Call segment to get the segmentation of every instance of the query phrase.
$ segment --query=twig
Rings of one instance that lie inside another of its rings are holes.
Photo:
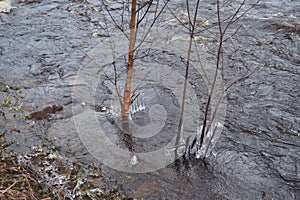
[[[262,57],[257,65],[251,72],[244,76],[234,81],[227,86],[225,90],[226,91],[231,88],[231,87],[239,82],[243,81],[247,79],[251,76],[257,71],[259,67],[266,58],[269,55],[265,54],[267,55],[264,55],[264,57]]]
[[[1,192],[0,196],[4,195],[4,194],[10,190],[15,184],[19,182],[20,181],[17,181],[15,182],[8,187],[4,190],[0,190],[0,194]]]

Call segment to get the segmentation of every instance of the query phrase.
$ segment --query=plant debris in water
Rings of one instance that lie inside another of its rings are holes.
[[[84,167],[75,163],[66,165],[62,160],[62,156],[59,155],[59,153],[52,150],[48,151],[38,146],[33,148],[32,152],[27,154],[22,154],[14,152],[6,152],[5,149],[8,146],[5,141],[5,133],[0,133],[0,153],[1,157],[0,164],[0,199],[25,199],[40,199],[44,200],[59,199],[130,199],[119,193],[116,189],[107,187],[105,184],[106,180],[102,172],[100,167],[96,164]]]
[[[56,105],[49,106],[45,108],[44,109],[39,111],[33,112],[26,116],[27,119],[36,119],[38,120],[43,119],[49,114],[53,114],[57,112],[57,111],[61,111],[63,108],[63,106],[62,105],[54,104]]]

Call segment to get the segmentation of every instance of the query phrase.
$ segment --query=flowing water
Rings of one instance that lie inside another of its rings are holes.
[[[300,2],[295,0],[282,1],[271,0],[261,2],[237,22],[240,27],[237,37],[225,45],[225,78],[227,87],[235,80],[251,72],[255,67],[259,66],[249,78],[235,84],[227,90],[226,99],[227,103],[226,116],[222,133],[213,150],[206,159],[206,164],[194,158],[187,160],[181,159],[158,171],[138,174],[120,172],[107,167],[103,167],[104,172],[118,181],[120,190],[135,198],[156,199],[300,199],[300,116],[299,112],[300,82]],[[96,93],[89,94],[95,91],[83,91],[82,95],[95,97],[96,101],[92,102],[72,101],[73,89],[89,83],[77,79],[78,70],[88,66],[94,66],[90,60],[106,63],[97,55],[100,46],[110,37],[109,32],[113,24],[103,6],[101,1],[41,1],[28,4],[13,2],[14,9],[8,14],[0,13],[0,82],[3,89],[7,85],[21,88],[12,93],[0,92],[0,100],[7,103],[7,108],[2,102],[0,124],[1,132],[6,132],[6,140],[12,143],[8,149],[21,152],[29,152],[32,147],[46,141],[52,141],[59,149],[61,154],[73,162],[88,163],[97,161],[90,153],[89,148],[75,126],[72,114],[79,115],[82,111],[82,103],[99,104],[109,110],[112,105],[118,110],[117,99],[112,99],[112,87],[108,77],[114,77],[114,71],[101,70],[102,78],[90,78],[98,81]],[[147,129],[154,129],[161,126],[166,133],[159,137],[152,136],[151,141],[136,140],[139,152],[148,151],[147,146],[159,148],[160,139],[167,139],[177,127],[172,127],[178,120],[179,106],[180,102],[171,93],[184,82],[180,78],[185,71],[176,67],[177,73],[173,74],[171,69],[168,77],[167,88],[152,85],[163,80],[159,72],[149,75],[147,68],[153,60],[155,65],[175,65],[183,61],[180,56],[164,51],[149,59],[141,57],[140,67],[141,81],[147,81],[152,83],[141,87],[135,92],[139,95],[136,100],[144,103],[134,103],[132,109],[136,113],[131,116],[136,124],[146,127],[150,119],[157,119],[154,126]],[[58,103],[64,106],[63,111],[59,112],[49,121],[36,121],[34,125],[32,120],[22,120],[26,114],[49,105]],[[196,101],[198,106],[196,110],[202,110],[208,88],[202,84],[206,78],[193,73],[190,90],[197,91],[189,96],[191,105]],[[201,1],[201,18],[207,18],[211,25],[215,20],[209,16],[215,11],[215,4],[210,1]],[[183,130],[194,132],[203,116],[187,106],[190,125]],[[165,25],[167,22],[171,30],[177,33],[176,38],[171,37],[171,41],[180,38],[186,32],[170,22],[172,15],[166,13],[158,23]],[[113,132],[112,127],[107,127],[105,123],[119,123],[114,115],[106,116],[99,111],[98,120],[106,120],[100,125]],[[174,13],[185,9],[185,1],[172,1]],[[210,36],[217,32],[217,28],[211,28],[209,32],[204,32],[201,36],[204,41],[213,40]],[[114,11],[120,11],[123,5],[119,1],[108,6]],[[159,122],[165,118],[169,119],[170,129]],[[160,91],[167,95],[163,100],[154,95]],[[101,49],[104,55],[110,55],[110,49]],[[115,140],[118,135],[117,128],[110,138]],[[124,75],[124,66],[116,70]],[[161,104],[152,110],[149,104]],[[147,93],[153,94],[149,100]],[[211,46],[210,41],[204,45]],[[228,8],[227,14],[233,11]]]

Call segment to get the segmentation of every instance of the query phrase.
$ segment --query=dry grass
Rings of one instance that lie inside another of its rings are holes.
[[[56,199],[60,200],[64,199],[88,199],[92,200],[103,199],[111,199],[115,200],[124,199],[130,199],[119,193],[116,189],[112,189],[106,184],[107,180],[103,175],[99,165],[93,165],[85,166],[84,170],[82,166],[74,164],[70,165],[67,165],[61,161],[61,158],[54,153],[46,153],[40,149],[37,151],[30,154],[23,155],[15,153],[6,153],[3,148],[6,146],[2,143],[0,146],[0,154],[1,158],[0,163],[0,199],[11,200],[19,199],[20,200],[49,200]]]
[[[10,154],[12,155],[5,155],[1,158],[1,162],[0,169],[1,170],[0,177],[0,199],[18,199],[22,200],[33,199],[44,199],[48,197],[51,199],[51,193],[49,189],[47,190],[45,186],[38,180],[39,176],[31,169],[25,166],[24,164],[16,163],[15,158],[16,155]]]

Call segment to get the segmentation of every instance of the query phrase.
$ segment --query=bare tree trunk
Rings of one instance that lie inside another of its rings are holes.
[[[127,77],[124,90],[124,99],[122,107],[122,117],[127,117],[128,119],[130,109],[131,91],[131,86],[132,74],[134,59],[135,38],[136,18],[136,0],[132,0],[131,20],[130,25],[130,40],[128,56],[127,71]]]
[[[132,0],[131,6],[132,6],[131,12],[130,31],[130,40],[128,56],[127,71],[127,76],[125,85],[124,90],[124,97],[122,107],[122,123],[124,134],[124,138],[125,142],[130,150],[133,151],[132,143],[132,139],[129,128],[129,121],[128,123],[130,111],[131,93],[131,84],[133,67],[134,59],[135,38],[136,26],[136,0]]]

